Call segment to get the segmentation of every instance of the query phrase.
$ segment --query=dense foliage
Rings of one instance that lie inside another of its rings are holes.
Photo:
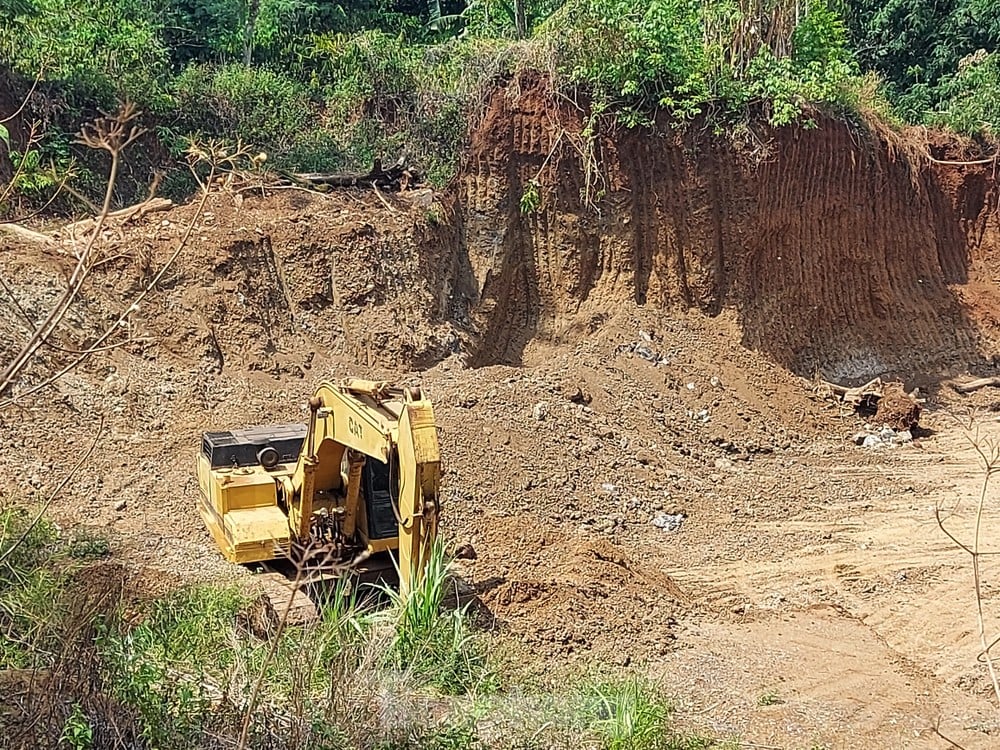
[[[873,110],[906,121],[945,125],[966,133],[1000,133],[999,15],[992,0],[478,0],[169,0],[0,0],[0,75],[23,93],[37,76],[41,82],[22,117],[37,121],[45,137],[27,149],[24,132],[9,145],[26,163],[19,177],[25,194],[42,193],[84,155],[70,144],[80,122],[126,98],[140,105],[154,133],[144,167],[170,169],[190,138],[237,140],[267,151],[271,167],[310,170],[364,169],[377,157],[393,160],[404,152],[438,184],[452,175],[471,119],[491,82],[527,66],[553,72],[556,86],[589,94],[597,112],[613,113],[624,126],[646,123],[662,112],[681,122],[704,117],[721,133],[756,118],[778,126],[812,123],[819,112],[844,115]],[[77,164],[75,184],[84,188],[101,171],[85,160]],[[184,171],[176,169],[162,187],[184,192]],[[1,108],[16,109],[17,99],[0,102]]]
[[[890,97],[903,117],[910,121],[943,123],[969,133],[990,129],[994,135],[1000,133],[1000,117],[996,111],[1000,78],[997,74],[997,49],[1000,44],[1000,10],[994,0],[848,0],[847,13],[858,61],[864,67],[878,72],[885,80]]]

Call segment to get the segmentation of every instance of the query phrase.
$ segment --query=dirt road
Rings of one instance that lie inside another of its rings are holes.
[[[690,648],[678,649],[653,670],[685,698],[682,714],[693,724],[769,746],[849,748],[925,748],[949,746],[930,729],[938,725],[941,732],[968,749],[994,747],[1000,727],[986,669],[976,661],[980,650],[971,559],[938,528],[937,513],[962,542],[972,547],[976,506],[985,476],[968,432],[942,412],[928,418],[936,434],[862,471],[851,465],[829,465],[821,478],[823,484],[879,475],[888,491],[842,506],[812,506],[794,519],[761,522],[762,533],[779,533],[786,543],[769,547],[773,554],[752,563],[722,560],[671,569],[668,573],[712,613],[698,620],[685,640]],[[991,641],[1000,631],[997,559],[985,556],[982,560],[987,636]],[[983,511],[981,540],[984,553],[996,553],[1000,514],[992,491]],[[977,421],[979,444],[988,450],[1000,440],[1000,421],[988,414]],[[822,543],[807,541],[817,532]]]

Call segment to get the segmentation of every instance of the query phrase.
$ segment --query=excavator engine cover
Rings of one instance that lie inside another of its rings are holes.
[[[208,459],[212,468],[239,467],[253,466],[267,463],[260,460],[261,454],[271,448],[277,455],[277,463],[295,463],[297,459],[306,435],[306,424],[284,424],[280,425],[262,426],[228,431],[208,432],[203,434],[203,452]]]

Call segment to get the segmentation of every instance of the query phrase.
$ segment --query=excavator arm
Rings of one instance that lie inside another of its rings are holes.
[[[336,495],[341,533],[349,537],[356,533],[358,518],[366,513],[359,507],[361,495],[373,488],[361,488],[364,463],[377,460],[388,473],[388,501],[396,521],[397,539],[378,543],[372,537],[373,519],[369,516],[364,530],[369,553],[394,546],[398,548],[401,586],[406,589],[423,568],[424,559],[437,532],[440,459],[432,404],[416,389],[399,389],[380,382],[351,379],[337,385],[327,382],[321,384],[310,401],[310,417],[303,446],[295,470],[285,483],[291,532],[302,544],[310,540],[314,513],[318,504],[328,505],[328,497]]]

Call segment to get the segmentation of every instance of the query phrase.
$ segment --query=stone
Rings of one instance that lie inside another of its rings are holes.
[[[675,532],[679,530],[687,515],[681,513],[673,514],[658,512],[651,520],[652,525],[662,529],[667,532]]]

